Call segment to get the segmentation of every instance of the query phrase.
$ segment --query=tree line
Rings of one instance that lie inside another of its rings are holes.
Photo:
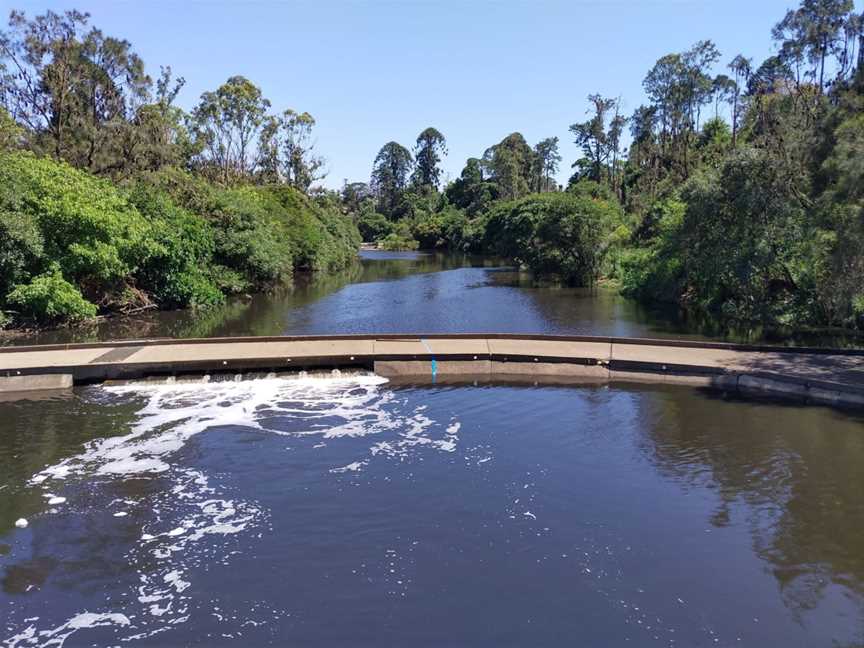
[[[428,170],[446,150],[444,136],[433,128],[423,132],[412,152],[395,142],[386,143],[374,161],[371,182],[345,184],[342,201],[354,213],[364,237],[392,247],[435,246],[505,254],[542,274],[555,275],[572,283],[586,284],[602,278],[617,284],[626,295],[651,303],[665,302],[737,327],[864,327],[864,20],[850,0],[803,0],[778,20],[770,35],[776,52],[758,64],[741,52],[725,59],[712,40],[700,40],[687,50],[662,56],[647,72],[642,83],[648,101],[628,115],[623,112],[621,98],[589,94],[585,119],[570,124],[569,131],[581,153],[566,188],[557,186],[553,179],[561,160],[557,138],[547,138],[532,147],[516,132],[467,162],[459,177],[439,191],[437,174]]]
[[[215,90],[204,93],[189,113],[174,103],[186,81],[164,66],[154,82],[128,41],[109,36],[89,23],[89,15],[75,10],[28,17],[16,10],[11,13],[7,29],[0,31],[0,327],[56,323],[142,309],[209,305],[223,301],[225,296],[262,289],[291,279],[294,270],[333,270],[354,262],[360,234],[335,197],[310,191],[323,175],[324,163],[312,144],[313,116],[291,109],[276,113],[260,88],[243,76],[233,76]]]
[[[504,255],[542,275],[585,286],[601,279],[618,285],[626,295],[651,303],[666,302],[734,325],[864,327],[864,33],[852,0],[803,0],[779,19],[770,35],[776,52],[758,64],[741,52],[724,58],[712,40],[700,40],[687,50],[660,57],[643,78],[646,103],[625,115],[622,96],[588,95],[587,110],[568,127],[580,154],[565,187],[555,181],[562,161],[558,136],[530,144],[516,131],[466,161],[458,178],[445,182],[441,165],[448,152],[445,135],[433,126],[422,129],[411,147],[388,141],[375,156],[368,182],[345,182],[340,192],[320,188],[327,166],[313,146],[314,117],[302,111],[275,111],[261,89],[244,76],[232,76],[186,112],[175,104],[185,82],[165,66],[154,82],[128,41],[106,36],[81,12],[48,13],[31,19],[15,11],[0,36],[0,216],[0,310],[9,318],[63,319],[65,310],[51,299],[86,302],[85,313],[214,302],[226,294],[260,288],[289,277],[293,269],[339,267],[348,262],[360,237],[386,248],[439,248]],[[184,259],[168,273],[167,257]]]
[[[11,12],[8,29],[0,33],[0,98],[8,116],[22,128],[23,147],[40,154],[46,154],[94,174],[122,177],[172,166],[186,168],[209,179],[222,182],[283,182],[304,191],[322,177],[323,159],[314,152],[311,135],[316,120],[308,113],[289,109],[276,114],[260,88],[243,76],[232,76],[217,89],[203,93],[195,107],[188,114],[173,103],[185,84],[183,77],[174,77],[170,67],[162,67],[156,82],[146,74],[144,64],[128,41],[108,36],[89,24],[89,15],[75,10],[60,14],[50,11],[29,20],[21,11]]]

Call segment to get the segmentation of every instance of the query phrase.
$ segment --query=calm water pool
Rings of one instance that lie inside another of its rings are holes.
[[[396,386],[372,376],[140,387],[87,387],[60,399],[0,403],[0,646],[28,646],[451,645],[730,646],[855,646],[864,642],[864,427],[860,418],[824,409],[725,400],[687,388],[482,385]]]

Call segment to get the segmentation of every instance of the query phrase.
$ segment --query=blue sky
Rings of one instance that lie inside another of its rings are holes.
[[[531,145],[547,136],[559,136],[564,159],[559,176],[563,182],[579,152],[568,132],[568,124],[585,119],[588,93],[621,97],[627,115],[644,100],[641,81],[655,60],[668,52],[682,51],[699,39],[712,38],[723,54],[723,66],[739,51],[759,62],[773,51],[769,31],[795,0],[620,0],[471,2],[443,1],[305,1],[301,2],[139,1],[79,0],[75,2],[0,1],[4,17],[12,7],[32,14],[75,7],[91,14],[91,22],[108,34],[129,39],[154,77],[166,63],[188,81],[177,103],[190,109],[203,91],[214,89],[231,75],[242,74],[258,84],[278,111],[288,108],[309,111],[316,119],[317,150],[328,159],[327,187],[339,187],[343,179],[368,181],[373,158],[383,144],[393,139],[410,148],[420,131],[431,124],[444,133],[450,150],[444,164],[446,175],[456,178],[467,157],[476,156],[511,132],[521,131]]]

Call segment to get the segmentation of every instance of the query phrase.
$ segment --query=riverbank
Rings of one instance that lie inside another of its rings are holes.
[[[439,252],[361,251],[359,260],[339,271],[323,273],[296,272],[291,282],[265,292],[227,298],[224,304],[207,308],[145,312],[132,317],[112,317],[92,323],[54,329],[21,332],[1,342],[6,345],[75,343],[148,338],[187,338],[408,332],[462,333],[471,332],[619,336],[864,349],[864,339],[844,331],[807,331],[799,333],[758,329],[730,331],[717,327],[716,322],[689,318],[676,309],[650,308],[620,295],[616,289],[602,285],[591,288],[574,288],[536,279],[531,273],[519,271],[498,258]]]
[[[290,185],[219,184],[175,167],[112,181],[59,162],[25,152],[0,153],[0,327],[12,328],[73,323],[118,314],[188,307],[208,307],[224,303],[227,297],[265,290],[291,281],[297,271],[333,272],[353,262],[360,244],[360,235],[352,220],[325,199],[309,197]]]

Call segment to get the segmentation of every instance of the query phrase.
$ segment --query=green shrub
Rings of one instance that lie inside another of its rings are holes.
[[[388,235],[379,242],[379,248],[383,250],[396,251],[410,251],[417,250],[419,246],[419,242],[411,237],[398,234],[394,232]]]
[[[417,240],[421,249],[429,249],[444,248],[452,250],[464,251],[468,248],[466,230],[469,226],[469,219],[464,211],[451,205],[447,205],[437,212],[419,214],[410,224],[411,235]]]
[[[426,249],[433,249],[445,246],[444,227],[444,223],[440,214],[427,214],[413,221],[410,227],[411,237],[417,241],[419,248]]]
[[[360,243],[360,234],[350,218],[342,214],[337,205],[330,202],[325,198],[313,201],[296,189],[288,186],[280,185],[260,189],[264,194],[275,200],[280,221],[293,245],[295,268],[304,270],[325,271],[341,269],[354,259]]]
[[[293,266],[293,244],[284,230],[284,225],[273,212],[272,206],[259,191],[249,186],[217,191],[212,212],[208,215],[214,227],[216,244],[215,257],[218,263],[240,270],[254,286],[264,286],[291,278]]]
[[[176,204],[201,217],[213,227],[215,244],[214,259],[217,264],[241,273],[245,278],[246,287],[265,286],[291,278],[292,269],[317,270],[334,270],[344,267],[354,259],[360,243],[360,236],[355,225],[339,211],[338,206],[311,200],[296,189],[283,185],[224,189],[207,183],[185,172],[174,169],[165,169],[148,176],[148,181],[169,193]],[[236,285],[236,274],[229,283]]]
[[[22,152],[0,153],[0,308],[8,306],[37,319],[59,321],[93,316],[92,305],[81,296],[86,294],[107,310],[133,305],[176,307],[217,304],[224,301],[224,294],[265,287],[290,279],[294,269],[335,270],[348,266],[355,257],[361,239],[355,224],[327,199],[316,201],[287,186],[222,188],[181,170],[169,168],[127,179],[121,188],[68,165]]]
[[[79,289],[64,279],[58,264],[53,264],[48,272],[38,276],[28,283],[16,286],[7,296],[6,300],[11,306],[15,307],[22,316],[34,318],[41,321],[52,322],[78,321],[94,317],[98,314],[96,306],[84,299]]]
[[[132,205],[108,181],[97,178],[64,163],[36,157],[28,153],[11,153],[0,156],[0,186],[5,186],[4,197],[8,194],[8,187],[14,187],[20,194],[17,211],[32,217],[37,224],[43,240],[45,258],[58,263],[64,275],[71,280],[103,288],[132,274],[141,260],[147,258],[152,244],[149,225]]]
[[[216,264],[209,268],[207,273],[211,282],[224,294],[239,294],[249,289],[249,283],[246,277],[240,272],[228,267]]]
[[[357,221],[357,227],[364,242],[374,242],[384,238],[393,231],[393,224],[382,214],[375,212],[361,214]]]
[[[22,142],[24,138],[24,131],[15,121],[4,107],[0,106],[0,152],[17,148]]]
[[[605,200],[565,193],[532,194],[516,201],[501,204],[490,212],[486,233],[489,248],[526,266],[539,275],[557,276],[569,284],[586,285],[597,279],[608,242],[607,238],[620,218],[620,207]]]
[[[144,261],[136,276],[139,287],[147,291],[162,306],[173,307],[196,306],[218,304],[225,300],[219,286],[208,278],[207,271],[211,264],[215,248],[214,234],[209,224],[201,218],[177,206],[167,194],[150,185],[138,183],[130,193],[130,200],[151,223],[152,231],[151,235],[155,243],[148,258]]]
[[[623,295],[649,301],[680,302],[685,292],[686,279],[680,251],[684,234],[683,228],[687,205],[680,200],[662,199],[651,206],[631,239],[641,243],[642,247],[622,249],[619,254],[618,265],[618,274]]]
[[[13,208],[9,210],[9,202],[3,195],[0,199],[0,234],[0,295],[5,294],[16,284],[26,281],[31,275],[32,270],[40,265],[44,259],[44,242],[36,220],[33,216]],[[0,185],[0,192],[9,188]]]

